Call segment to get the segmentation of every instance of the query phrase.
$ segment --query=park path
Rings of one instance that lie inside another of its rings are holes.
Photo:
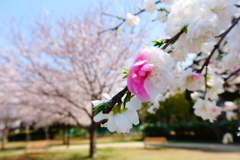
[[[164,145],[160,145],[164,147],[177,148],[194,149],[200,149],[206,151],[210,151],[227,152],[240,152],[240,145],[235,145],[231,144],[231,145],[218,144],[202,143],[168,143]]]
[[[230,145],[218,144],[198,143],[166,143],[168,144],[159,145],[155,145],[153,146],[162,147],[176,148],[193,149],[198,149],[206,151],[228,152],[240,152],[240,145]],[[128,147],[133,148],[143,148],[144,146],[144,142],[120,142],[118,143],[105,143],[97,144],[97,148],[108,148],[106,147],[115,148],[124,148]],[[86,144],[82,144],[80,145],[71,145],[67,147],[68,146],[52,146],[47,149],[28,149],[27,153],[33,152],[46,151],[63,150],[70,149],[68,150],[81,149],[88,149],[90,145]],[[23,149],[19,150],[11,150],[1,151],[4,152],[10,152],[21,153],[25,153],[25,150]]]

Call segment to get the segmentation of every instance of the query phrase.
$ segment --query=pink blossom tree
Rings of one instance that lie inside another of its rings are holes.
[[[20,97],[20,104],[24,105],[27,113],[31,113],[22,120],[36,122],[38,126],[42,126],[49,125],[55,122],[64,123],[69,123],[76,126],[87,129],[90,133],[90,157],[96,157],[96,129],[98,124],[93,121],[93,111],[91,101],[102,98],[102,94],[111,92],[117,87],[121,86],[122,78],[122,66],[127,63],[129,58],[133,55],[133,43],[136,38],[130,34],[126,34],[129,30],[119,30],[115,36],[110,33],[103,35],[97,33],[103,30],[111,22],[107,22],[101,14],[100,8],[97,12],[90,12],[85,15],[68,18],[63,17],[53,24],[46,20],[42,21],[37,21],[28,29],[27,34],[23,34],[19,29],[12,28],[6,37],[9,43],[7,48],[1,50],[6,58],[13,62],[18,74],[17,84],[22,93]],[[138,40],[141,40],[142,34],[138,34]]]

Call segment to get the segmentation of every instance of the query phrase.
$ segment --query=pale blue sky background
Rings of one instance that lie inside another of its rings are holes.
[[[126,12],[130,12],[134,13],[140,9],[137,8],[143,4],[143,0],[130,0],[132,1],[124,0],[0,0],[0,33],[10,26],[15,25],[23,27],[25,24],[29,24],[29,22],[32,22],[37,19],[42,19],[45,15],[46,12],[49,12],[49,18],[52,22],[57,19],[61,16],[68,17],[66,16],[77,15],[81,16],[81,14],[90,9],[94,9],[94,5],[98,5],[101,3],[110,6],[107,12],[116,15],[125,17]],[[154,15],[147,13],[143,13],[151,18],[149,18],[150,21],[156,17],[156,14]],[[0,35],[0,47],[4,42],[3,37]],[[155,35],[152,37],[158,37],[158,33],[152,33]],[[12,23],[13,21],[14,19],[14,23]],[[142,16],[143,14],[139,15]]]
[[[4,46],[6,43],[2,35],[1,35],[9,26],[13,25],[12,20],[14,20],[14,25],[21,26],[37,19],[41,19],[45,16],[46,12],[49,12],[49,18],[52,22],[57,19],[61,16],[68,17],[66,16],[77,15],[81,16],[81,14],[90,9],[94,9],[94,5],[99,5],[99,3],[110,5],[110,10],[106,12],[116,15],[121,16],[125,16],[126,12],[130,12],[134,13],[138,10],[138,6],[143,6],[143,0],[130,0],[132,1],[126,0],[0,0],[0,46]],[[148,34],[150,34],[146,40],[150,46],[152,45],[151,40],[156,39],[162,34],[164,30],[159,22],[152,22],[154,23],[149,22],[148,26],[153,26]],[[148,17],[150,21],[156,18],[156,14],[145,13],[141,15]]]

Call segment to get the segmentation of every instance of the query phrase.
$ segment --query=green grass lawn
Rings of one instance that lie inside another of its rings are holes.
[[[240,160],[240,153],[233,153],[213,152],[208,152],[197,150],[174,149],[169,149],[165,148],[159,149],[153,149],[133,148],[107,148],[103,149],[98,149],[98,156],[97,160]],[[53,151],[34,153],[24,154],[12,156],[8,155],[8,157],[0,158],[0,160],[88,160],[88,149],[82,149],[80,150],[71,150],[57,151]]]
[[[123,141],[123,137],[120,136],[122,135],[113,135],[115,136],[111,136],[99,137],[97,139],[97,143],[107,143],[124,142],[128,142],[139,141],[141,138],[141,136],[133,136],[135,137],[125,136]],[[5,150],[20,149],[24,149],[26,145],[26,142],[24,141],[20,141],[18,142],[9,142],[5,144]],[[89,138],[83,138],[79,137],[81,138],[71,138],[70,141],[70,145],[83,144],[89,144]],[[50,140],[49,142],[50,146],[58,146],[63,144],[62,139],[57,139],[59,140]],[[43,141],[45,140],[40,140]]]

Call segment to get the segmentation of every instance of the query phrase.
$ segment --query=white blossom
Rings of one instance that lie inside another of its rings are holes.
[[[232,121],[230,120],[235,120],[237,118],[237,114],[231,111],[226,111],[226,116],[227,120]]]
[[[214,73],[212,68],[209,66],[208,65],[207,72],[208,70],[207,75],[207,86],[208,86],[206,95],[206,99],[210,98],[212,100],[217,100],[218,98],[218,94],[223,93],[224,91],[223,84],[225,83],[223,79]],[[205,69],[203,74],[205,74],[206,70],[206,67]]]
[[[235,36],[240,34],[240,24],[238,23],[229,33],[226,37],[230,42],[226,44],[226,48],[227,47],[229,51],[228,52],[232,54],[232,53],[237,54],[239,54],[240,52],[240,46],[238,42],[240,41],[240,36]]]
[[[190,94],[190,95],[193,100],[196,100],[204,95],[200,94],[202,93],[197,92],[194,92]]]
[[[127,13],[126,16],[126,21],[125,22],[128,26],[133,27],[139,24],[140,20],[140,18],[139,17],[134,15],[130,13]]]
[[[126,106],[127,110],[124,110],[120,113],[114,114],[112,110],[109,114],[104,114],[101,112],[94,117],[94,121],[97,122],[98,122],[104,119],[108,119],[108,121],[104,124],[100,126],[105,127],[111,132],[113,132],[115,131],[119,133],[129,133],[130,129],[132,128],[132,124],[136,125],[139,124],[139,120],[138,113],[137,114],[136,110],[140,109],[141,105],[141,101],[139,101],[136,97],[132,97],[130,102],[126,103]]]
[[[145,9],[148,13],[149,12],[153,13],[154,12],[156,8],[155,4],[155,0],[144,0],[144,3]]]
[[[228,69],[232,69],[234,66],[239,65],[240,59],[240,53],[233,52],[229,52],[227,55],[222,58],[222,62],[225,68]],[[233,43],[235,43],[234,41]]]
[[[211,77],[210,80],[207,81],[207,85],[211,88],[209,89],[207,89],[206,98],[209,98],[213,100],[217,100],[218,98],[218,94],[223,93],[224,91],[223,87],[224,81],[222,78],[216,77]]]
[[[198,15],[201,11],[201,7],[197,0],[177,0],[173,6],[172,5],[171,11],[168,16],[168,19],[166,23],[166,34],[172,37],[173,36],[181,30],[184,26],[188,25],[194,21],[197,14]]]
[[[171,56],[175,61],[179,61],[182,62],[186,60],[186,56],[188,52],[187,53],[183,45],[181,45],[178,41],[176,42],[172,45]]]
[[[171,4],[176,0],[163,0],[160,2],[167,4]]]
[[[193,72],[191,68],[186,69],[188,70],[183,71],[183,74],[181,78],[181,85],[182,83],[181,90],[183,91],[187,89],[191,91],[195,91],[200,89],[204,83],[204,76],[202,74]]]
[[[158,11],[157,14],[157,20],[161,22],[165,22],[167,19],[167,12],[165,11]]]
[[[234,102],[228,101],[226,101],[224,102],[224,106],[223,110],[226,111],[232,111],[238,109],[238,107]]]
[[[233,141],[233,139],[232,134],[228,133],[225,133],[223,137],[222,142],[225,144],[232,143]]]
[[[216,120],[217,116],[221,114],[221,108],[216,106],[216,102],[214,101],[204,100],[200,98],[199,97],[193,107],[195,110],[194,109],[194,114],[201,117],[204,120],[208,120],[213,123],[214,120]]]
[[[173,36],[177,33],[185,26],[187,26],[187,33],[180,36],[181,37],[177,40],[180,44],[180,46],[184,46],[183,47],[186,52],[196,53],[200,53],[201,44],[205,42],[212,41],[218,33],[218,30],[216,30],[217,24],[217,15],[213,13],[208,9],[210,8],[205,7],[197,0],[178,0],[180,1],[176,1],[172,7],[170,14],[168,15],[168,19],[166,23],[167,27],[166,32],[169,36]]]
[[[204,6],[208,7],[213,13],[217,15],[218,19],[217,22],[217,26],[219,29],[219,31],[226,29],[227,27],[231,22],[234,15],[235,14],[238,12],[238,8],[234,5],[236,4],[240,1],[238,0],[206,0],[204,4]]]

